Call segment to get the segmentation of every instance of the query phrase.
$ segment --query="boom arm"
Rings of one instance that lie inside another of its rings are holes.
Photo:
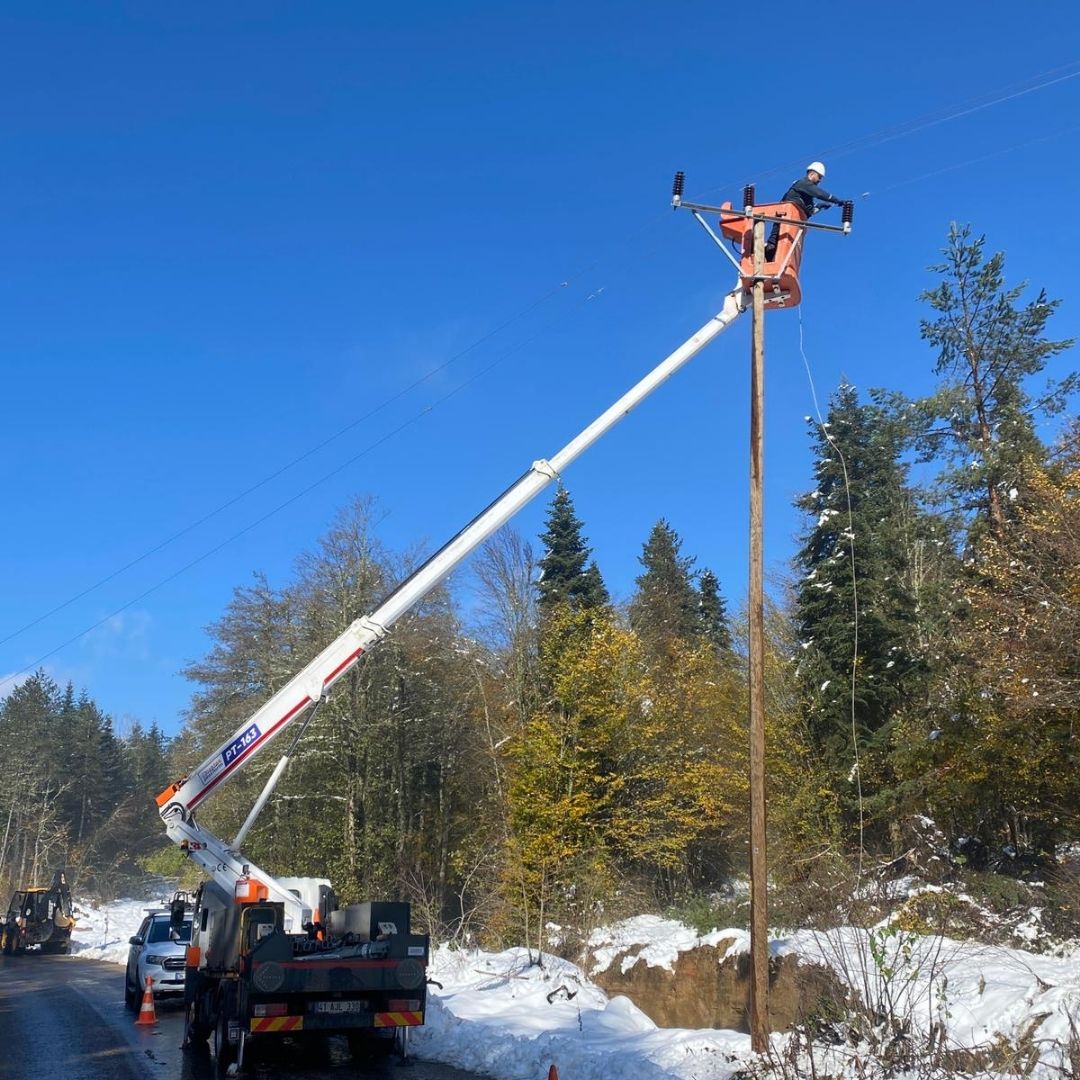
[[[253,875],[257,870],[224,843],[198,827],[191,815],[207,796],[236,773],[310,706],[319,702],[356,662],[388,633],[391,626],[450,573],[481,544],[562,473],[566,467],[731,324],[744,309],[745,300],[741,285],[726,296],[722,310],[550,459],[537,461],[510,487],[400,585],[371,614],[360,617],[252,715],[188,776],[167,787],[156,799],[171,839],[186,846],[190,854],[224,886],[231,889],[246,864]],[[295,898],[284,889],[279,897],[271,879],[260,873],[259,878],[270,886],[273,899],[285,899],[294,906]],[[242,833],[251,825],[250,816]]]

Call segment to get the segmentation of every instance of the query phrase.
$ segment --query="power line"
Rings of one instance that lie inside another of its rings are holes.
[[[36,670],[41,664],[203,562],[236,540],[258,527],[411,426],[415,424],[435,409],[483,377],[509,357],[541,337],[560,320],[561,316],[556,316],[530,336],[505,350],[491,362],[395,428],[256,519],[188,562],[95,622],[35,659],[32,663],[0,679],[1,688]],[[598,293],[594,291],[580,299],[578,306],[583,306],[597,297]]]
[[[501,323],[370,410],[184,527],[158,542],[140,554],[72,596],[19,627],[0,640],[0,646],[5,644],[108,583],[246,498],[370,419],[513,324],[535,311],[569,285],[568,281],[552,289]]]
[[[828,429],[821,411],[812,370],[805,350],[802,305],[798,307],[799,319],[799,348],[806,372],[818,427],[823,437],[836,452],[842,468],[847,514],[849,547],[848,551],[852,590],[853,639],[850,678],[849,712],[853,747],[853,773],[856,784],[859,835],[858,878],[861,882],[863,870],[865,827],[865,814],[856,711],[856,687],[860,653],[860,612],[858,582],[856,567],[856,540],[850,479],[846,459],[836,439]]]
[[[383,401],[367,412],[182,528],[166,537],[135,557],[53,607],[0,638],[1,647],[125,573],[240,502],[370,419],[511,326],[540,308],[550,300],[568,289],[570,285],[606,261],[603,255],[588,263],[581,265],[557,285],[550,288],[536,299],[450,357]],[[650,219],[624,238],[623,245],[635,240],[660,221],[667,219],[665,214]],[[546,325],[552,326],[556,320]]]
[[[1032,75],[1018,83],[1013,83],[945,108],[934,110],[818,151],[821,157],[843,157],[868,147],[900,139],[1069,80],[1080,77],[1080,60],[1072,62]],[[801,167],[805,164],[805,158],[797,158],[744,178],[759,181],[778,173]],[[718,191],[728,189],[743,180],[734,179],[718,187],[712,187],[698,196],[703,199]]]
[[[1020,149],[1054,140],[1064,135],[1080,132],[1080,124],[1075,124],[1049,134],[1033,138],[969,159],[893,183],[885,187],[864,193],[864,197],[879,195],[950,172],[1012,153]]]

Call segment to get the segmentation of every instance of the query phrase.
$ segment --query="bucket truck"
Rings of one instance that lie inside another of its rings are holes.
[[[329,880],[275,876],[240,853],[241,844],[283,774],[301,731],[337,682],[388,634],[397,621],[605,433],[736,320],[749,304],[745,270],[739,263],[740,281],[724,300],[720,311],[550,459],[535,461],[523,475],[395,589],[378,607],[352,624],[244,722],[194,770],[161,792],[156,801],[168,834],[209,876],[196,897],[191,941],[186,959],[187,1044],[214,1036],[219,1065],[242,1065],[248,1043],[288,1033],[339,1033],[358,1039],[364,1032],[393,1032],[401,1050],[409,1028],[424,1022],[428,936],[411,932],[409,904],[400,901],[368,902],[339,908]],[[198,824],[194,812],[276,738],[303,717],[298,733],[276,766],[235,839],[226,843]],[[682,174],[678,175],[671,205],[695,212],[716,211],[726,224],[731,211],[682,202]],[[777,307],[794,298],[776,274],[768,303]],[[184,920],[183,906],[177,905],[177,923]],[[749,204],[743,216],[757,217]]]

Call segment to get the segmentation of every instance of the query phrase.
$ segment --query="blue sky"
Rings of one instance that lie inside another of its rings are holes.
[[[176,731],[189,691],[178,670],[208,648],[204,631],[256,569],[282,585],[342,505],[358,493],[377,497],[388,546],[439,545],[537,457],[550,455],[714,312],[733,275],[688,216],[666,209],[673,170],[687,170],[687,197],[736,198],[747,179],[775,198],[810,158],[825,157],[828,189],[860,199],[851,238],[813,237],[803,267],[806,350],[823,400],[842,378],[919,393],[931,387],[933,357],[918,337],[919,296],[952,219],[970,222],[1008,256],[1008,273],[1067,299],[1051,326],[1058,337],[1080,334],[1075,252],[1080,222],[1080,57],[1080,17],[1074,3],[1044,3],[1037,21],[1019,21],[1015,3],[831,4],[820,14],[766,16],[710,3],[381,4],[260,2],[219,5],[8,3],[0,7],[1,171],[0,355],[6,404],[0,449],[6,527],[0,530],[0,639],[75,595],[363,416],[509,319],[511,324],[292,469],[78,601],[0,646],[0,677],[34,662],[355,457],[330,480],[44,662],[53,677],[85,686],[122,728],[134,718]],[[736,605],[746,580],[747,325],[746,319],[569,470],[565,478],[612,593],[629,594],[641,545],[655,519],[666,517]],[[809,486],[811,463],[803,417],[812,411],[794,311],[768,318],[766,554],[772,569],[783,571],[801,524],[790,500]],[[940,123],[929,122],[1052,77],[1059,82]],[[544,498],[515,523],[530,538],[543,527]],[[863,139],[909,123],[896,138]]]

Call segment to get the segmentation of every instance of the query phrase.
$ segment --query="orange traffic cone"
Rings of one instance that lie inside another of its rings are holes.
[[[138,1016],[135,1022],[136,1025],[155,1025],[157,1021],[153,997],[153,990],[152,977],[146,976],[146,985]]]
[[[549,1068],[548,1080],[559,1080],[559,1076],[558,1071],[555,1065],[551,1064]]]

